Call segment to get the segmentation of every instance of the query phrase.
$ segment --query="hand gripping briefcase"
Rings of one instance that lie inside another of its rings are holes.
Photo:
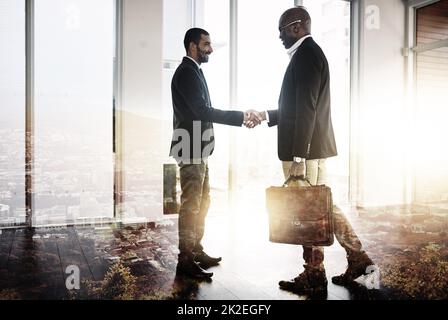
[[[290,177],[282,187],[271,187],[266,189],[266,195],[267,207],[269,215],[269,240],[276,243],[295,244],[310,246],[330,246],[334,241],[332,210],[333,207],[331,189],[324,185],[300,187],[286,187],[290,179]]]

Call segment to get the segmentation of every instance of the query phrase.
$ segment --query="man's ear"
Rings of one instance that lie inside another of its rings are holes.
[[[297,24],[293,26],[293,29],[295,34],[299,34],[300,33],[300,29],[299,24]]]
[[[194,42],[191,42],[189,43],[188,52],[192,53],[196,51],[196,46]]]

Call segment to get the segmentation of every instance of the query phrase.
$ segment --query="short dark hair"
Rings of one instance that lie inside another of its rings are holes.
[[[197,45],[199,44],[201,37],[201,35],[205,35],[208,36],[209,34],[206,30],[199,28],[190,28],[186,33],[184,39],[184,46],[186,51],[188,52],[188,48],[191,41]]]

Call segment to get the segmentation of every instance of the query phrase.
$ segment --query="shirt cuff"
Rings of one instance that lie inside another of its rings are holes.
[[[271,122],[270,121],[269,114],[267,110],[265,112],[264,110],[266,117],[267,123]]]

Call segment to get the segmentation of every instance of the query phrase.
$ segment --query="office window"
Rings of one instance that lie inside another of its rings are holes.
[[[176,69],[186,54],[183,42],[185,32],[192,27],[199,27],[209,31],[213,49],[209,62],[201,65],[207,81],[213,107],[224,110],[229,109],[229,1],[182,1],[164,0],[163,66],[163,96],[162,120],[170,130],[164,132],[170,136],[164,136],[166,154],[168,154],[172,131],[172,114],[171,81]],[[209,158],[211,193],[214,200],[211,205],[210,212],[212,214],[225,212],[227,207],[228,184],[229,146],[229,130],[227,126],[215,124],[214,128],[216,144],[213,156]],[[166,161],[174,163],[173,158]]]
[[[263,1],[261,6],[259,1],[244,1],[238,2],[238,104],[243,110],[250,109],[262,110],[277,109],[278,105],[278,98],[284,73],[289,61],[285,50],[279,38],[278,29],[279,18],[282,13],[293,6],[293,0],[274,1]],[[270,184],[279,184],[281,179],[281,166],[277,156],[277,133],[275,128],[267,128],[266,124],[251,130],[243,129],[238,135],[237,147],[238,181],[240,188],[250,183],[255,183],[259,178],[264,181],[263,186]],[[253,16],[254,8],[257,8],[257,17]]]
[[[96,219],[113,217],[113,139],[112,135],[113,107],[114,12],[114,0],[89,1],[85,0],[40,0],[35,2],[35,121],[34,125],[35,133],[34,207],[33,224],[38,225],[86,222]]]
[[[446,164],[448,160],[448,151],[446,140],[448,135],[446,104],[448,97],[446,86],[448,82],[448,48],[445,43],[448,38],[448,1],[441,1],[430,5],[417,9],[416,32],[417,47],[423,48],[417,51],[416,62],[416,95],[417,101],[412,143],[413,148],[420,146],[426,156],[413,156],[414,163],[415,181],[414,200],[418,203],[435,203],[448,200],[448,187],[446,182],[448,178],[448,170]]]
[[[263,110],[277,108],[282,79],[289,60],[278,34],[278,22],[282,13],[293,6],[293,1],[269,2],[243,1],[238,4],[238,103],[242,109],[253,108]],[[339,156],[327,161],[329,176],[329,183],[333,188],[334,198],[340,203],[346,203],[348,198],[349,154],[350,62],[350,27],[349,2],[336,0],[330,1],[302,1],[312,17],[312,36],[323,49],[329,62],[331,78],[332,116]],[[250,131],[243,130],[238,134],[237,151],[238,186],[241,190],[245,188],[251,192],[260,194],[267,185],[281,185],[283,177],[281,164],[277,156],[277,133],[275,128],[267,128],[265,124]],[[253,7],[257,7],[257,19],[254,23]]]
[[[0,0],[0,41],[1,45],[0,56],[0,226],[16,225],[25,223],[25,1],[11,0]]]
[[[232,108],[229,104],[229,61],[230,57],[229,48],[229,38],[230,22],[229,1],[203,1],[203,6],[198,6],[197,21],[198,25],[209,31],[214,52],[210,55],[209,62],[202,66],[208,85],[213,107],[225,110]],[[228,196],[229,164],[229,133],[231,129],[227,126],[219,124],[214,124],[215,140],[215,150],[209,162],[210,174],[211,195],[213,199],[210,206],[209,214],[216,214],[227,213]]]
[[[350,127],[350,4],[348,1],[334,0],[304,0],[303,4],[308,10],[312,19],[312,35],[314,39],[322,48],[327,58],[330,70],[330,83],[331,97],[332,119],[338,152],[338,156],[333,158],[329,158],[327,163],[329,178],[329,184],[332,188],[333,196],[335,200],[338,204],[348,204],[349,181]]]

